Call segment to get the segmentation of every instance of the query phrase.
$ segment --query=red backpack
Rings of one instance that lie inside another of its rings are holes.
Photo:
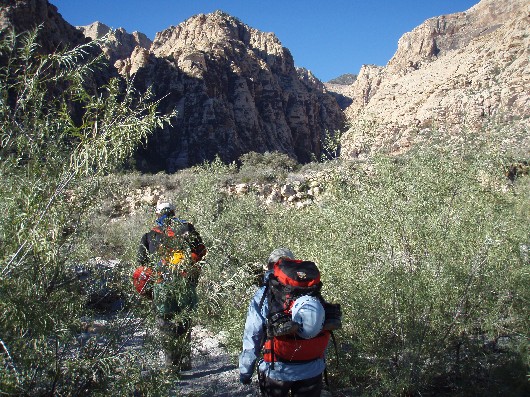
[[[133,284],[135,288],[139,294],[147,297],[151,297],[153,291],[149,288],[147,283],[152,275],[153,271],[151,268],[144,266],[140,266],[135,269],[132,276]]]
[[[272,273],[266,282],[265,289],[260,305],[267,299],[269,311],[267,318],[267,338],[265,342],[263,352],[265,361],[273,363],[277,361],[286,362],[304,362],[323,357],[330,338],[330,329],[338,329],[341,325],[331,319],[337,315],[331,315],[332,309],[328,320],[328,307],[340,310],[340,306],[326,303],[321,295],[322,282],[320,280],[320,272],[315,262],[283,258],[274,264]],[[299,324],[293,321],[291,315],[291,309],[296,299],[305,295],[317,298],[322,304],[326,312],[326,320],[321,332],[311,339],[305,339],[297,334]]]

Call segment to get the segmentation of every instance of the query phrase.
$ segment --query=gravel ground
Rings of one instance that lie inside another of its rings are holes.
[[[215,335],[206,329],[199,326],[195,326],[192,331],[192,369],[181,373],[180,379],[177,383],[179,394],[183,396],[204,397],[252,397],[259,396],[257,384],[255,379],[252,385],[246,386],[239,383],[239,372],[235,359],[228,354],[220,341],[223,339],[221,335]]]
[[[256,374],[254,375],[252,384],[247,386],[239,383],[239,373],[236,360],[227,353],[221,341],[225,338],[221,335],[215,335],[203,327],[195,326],[192,331],[192,369],[181,373],[181,379],[177,383],[178,396],[197,397],[260,397]],[[348,390],[334,392],[335,397],[347,397],[354,396]],[[333,395],[324,389],[320,397],[329,397]]]
[[[252,385],[242,385],[239,381],[237,358],[230,355],[223,344],[224,334],[216,334],[201,326],[197,325],[192,328],[192,369],[180,373],[172,391],[168,396],[189,397],[260,397],[256,374],[254,374]],[[102,316],[105,318],[91,319],[90,326],[87,331],[80,335],[80,338],[88,338],[101,334],[109,322],[117,321],[123,322],[122,326],[126,331],[123,336],[126,348],[132,350],[142,350],[147,329],[142,321],[128,316],[119,320],[110,316]],[[153,356],[149,355],[150,368],[164,368],[164,359],[162,351]],[[355,395],[347,391],[336,391],[333,395],[337,397],[350,397]],[[329,392],[323,391],[321,397],[332,396]]]

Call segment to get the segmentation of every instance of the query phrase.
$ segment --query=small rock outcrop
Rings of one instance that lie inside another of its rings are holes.
[[[103,51],[110,62],[112,64],[119,60],[124,60],[131,57],[138,46],[141,49],[148,50],[153,42],[144,34],[139,32],[127,33],[122,27],[114,30],[100,22],[95,22],[90,25],[77,27],[84,35],[86,37],[92,39],[100,39],[107,35],[107,40],[103,46]]]
[[[343,137],[342,157],[357,157],[383,148],[392,152],[407,150],[414,142],[419,132],[434,128],[456,134],[463,128],[480,131],[487,123],[508,124],[528,129],[530,114],[530,37],[527,30],[530,25],[530,5],[524,0],[497,1],[493,0],[483,0],[465,12],[432,18],[405,35],[399,40],[397,52],[385,67],[363,66],[356,81],[348,89],[353,102],[345,111],[353,126]]]

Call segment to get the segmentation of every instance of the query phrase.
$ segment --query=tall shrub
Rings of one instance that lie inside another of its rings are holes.
[[[528,318],[525,314],[529,294],[524,285],[530,281],[521,247],[528,246],[530,217],[516,210],[526,198],[509,190],[503,172],[503,155],[491,150],[481,141],[468,136],[463,147],[436,145],[435,141],[418,147],[403,157],[378,157],[356,184],[344,183],[345,178],[337,177],[336,195],[321,207],[304,228],[309,244],[308,253],[318,257],[330,286],[328,291],[344,304],[345,328],[342,334],[347,348],[343,359],[349,364],[341,367],[351,369],[350,380],[357,383],[366,394],[416,395],[420,393],[468,393],[479,390],[483,393],[525,393],[524,356],[518,349],[527,347]],[[319,235],[328,236],[323,243],[316,243]],[[499,368],[512,368],[500,375]]]
[[[0,177],[3,187],[0,193],[0,239],[1,243],[0,292],[0,388],[6,395],[88,395],[125,394],[121,384],[128,381],[126,377],[128,362],[121,341],[109,335],[105,340],[83,339],[79,320],[87,311],[74,268],[88,259],[91,254],[84,243],[83,227],[99,194],[99,177],[113,170],[131,155],[138,143],[158,125],[169,121],[169,116],[159,116],[156,111],[157,103],[148,95],[140,96],[129,85],[112,78],[104,87],[87,90],[94,85],[93,70],[102,66],[102,58],[91,54],[98,53],[97,42],[48,55],[37,54],[36,30],[18,35],[4,31],[0,44]]]
[[[335,354],[329,352],[330,372],[335,387],[354,389],[360,395],[437,395],[502,394],[523,395],[529,389],[526,382],[528,321],[526,313],[529,294],[528,254],[530,215],[528,211],[528,177],[511,186],[503,174],[506,156],[490,141],[463,134],[462,144],[455,145],[431,139],[400,157],[383,156],[349,167],[332,164],[323,185],[326,194],[314,205],[300,209],[280,204],[266,205],[251,194],[238,198],[223,196],[220,186],[236,170],[218,163],[198,167],[181,201],[204,232],[212,247],[209,255],[201,306],[209,315],[201,317],[206,324],[224,327],[230,336],[229,344],[236,352],[240,349],[242,330],[248,302],[254,291],[254,262],[263,262],[274,247],[287,246],[299,257],[316,261],[322,270],[325,298],[343,304],[344,328],[336,333],[341,345],[338,368],[334,368]]]

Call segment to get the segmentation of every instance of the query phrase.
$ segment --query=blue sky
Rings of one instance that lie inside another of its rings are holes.
[[[436,16],[464,11],[477,4],[478,0],[196,0],[49,0],[71,25],[87,25],[95,21],[99,21],[113,28],[123,27],[127,32],[140,31],[153,40],[156,33],[173,25],[177,25],[193,15],[221,10],[239,19],[249,26],[267,32],[274,32],[284,46],[291,51],[296,66],[308,68],[323,82],[347,73],[357,74],[363,64],[385,65],[396,51],[398,39],[406,32],[410,31],[427,19]]]

